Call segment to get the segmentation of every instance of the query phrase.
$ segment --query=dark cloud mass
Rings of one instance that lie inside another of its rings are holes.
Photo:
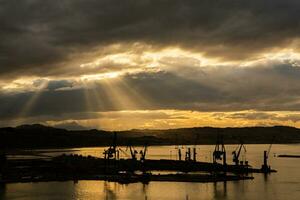
[[[73,87],[73,83],[71,81],[65,80],[53,80],[55,81],[50,81],[47,86],[47,89],[52,90],[56,90],[68,88],[72,88]]]
[[[255,0],[251,1],[235,0],[190,0],[186,1],[178,0],[87,0],[22,0],[0,0],[0,75],[17,76],[21,74],[50,75],[61,73],[62,64],[70,60],[75,55],[92,51],[96,48],[105,48],[108,44],[119,43],[128,43],[141,42],[153,45],[154,48],[161,48],[167,46],[178,46],[191,50],[204,52],[208,56],[230,59],[246,58],[259,52],[274,48],[287,46],[299,36],[300,1],[291,0]]]

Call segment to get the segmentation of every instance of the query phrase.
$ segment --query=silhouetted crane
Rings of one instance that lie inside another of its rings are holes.
[[[121,151],[126,157],[130,157],[130,156],[127,152],[120,148],[119,147],[119,151]]]
[[[223,160],[223,165],[226,166],[226,152],[224,144],[223,137],[218,137],[214,152],[213,153],[213,163],[217,163],[217,160]]]
[[[137,160],[136,155],[139,153],[131,146],[129,146],[130,151],[132,160]]]
[[[241,143],[237,148],[236,150],[232,152],[233,158],[233,163],[234,161],[235,165],[239,165],[240,163],[239,156],[240,158],[241,151],[243,147],[245,153],[246,151],[246,149],[243,143],[241,141]]]
[[[275,137],[273,137],[271,142],[267,151],[264,151],[263,165],[262,165],[261,169],[264,173],[268,173],[271,172],[271,168],[268,164],[268,160],[269,154],[271,150],[273,143],[275,139]]]
[[[119,151],[117,149],[117,134],[118,133],[114,132],[113,141],[112,145],[106,150],[105,150],[103,154],[104,154],[105,159],[118,159],[119,157]]]
[[[146,158],[147,148],[149,146],[145,145],[143,150],[140,151],[140,155],[141,155],[140,159],[143,163],[144,162]]]

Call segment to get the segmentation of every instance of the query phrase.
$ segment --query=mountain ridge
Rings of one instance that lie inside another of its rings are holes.
[[[15,127],[6,127],[0,128],[0,148],[5,148],[9,149],[14,148],[58,148],[104,146],[108,146],[112,144],[115,131],[117,134],[117,141],[118,145],[142,145],[146,144],[151,145],[164,145],[187,144],[214,144],[218,137],[222,135],[225,143],[230,144],[238,143],[242,141],[245,143],[291,143],[300,143],[300,129],[295,127],[283,126],[264,127],[260,126],[254,127],[229,127],[225,128],[207,127],[200,127],[186,128],[154,130],[145,129],[141,130],[113,131],[107,131],[94,129],[86,130],[69,130],[47,126],[39,124],[27,124]]]

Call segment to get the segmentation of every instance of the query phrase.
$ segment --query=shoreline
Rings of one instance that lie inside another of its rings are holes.
[[[81,177],[75,177],[77,178],[70,177],[60,178],[30,177],[22,179],[10,180],[0,180],[0,184],[5,184],[28,183],[34,183],[57,182],[64,182],[73,181],[75,184],[79,181],[101,181],[116,182],[122,184],[138,183],[138,182],[146,184],[150,182],[193,182],[200,183],[223,182],[232,181],[249,180],[253,180],[255,177],[247,176],[230,175],[222,176],[217,176],[205,174],[174,174],[154,175],[150,175],[146,178],[142,175],[135,175],[128,176],[118,175],[97,175]]]
[[[68,149],[75,149],[73,150],[67,150],[70,151],[76,151],[77,148],[101,148],[108,147],[111,145],[109,144],[105,145],[101,145],[81,146],[75,146],[61,147],[63,146],[55,147],[46,147],[26,148],[5,148],[5,151],[31,151],[31,150],[35,151],[42,150],[40,151],[51,150],[57,150],[57,152],[60,152],[61,150]],[[206,145],[215,145],[215,143],[201,143],[195,144],[189,143],[179,144],[171,143],[169,144],[147,144],[148,147],[155,147],[162,146],[160,147],[169,146],[184,146],[199,145],[197,146]],[[278,143],[274,142],[273,145],[300,145],[300,142],[280,143]],[[243,143],[246,145],[268,145],[271,143]],[[224,142],[224,145],[236,145],[241,143],[228,143]],[[135,145],[132,146],[139,147],[144,147],[145,144],[137,144]],[[129,145],[117,144],[117,146],[122,147],[126,147]]]

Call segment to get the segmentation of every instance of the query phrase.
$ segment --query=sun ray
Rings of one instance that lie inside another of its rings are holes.
[[[23,124],[26,120],[26,119],[32,110],[39,98],[42,94],[47,86],[48,82],[47,80],[42,80],[42,81],[38,89],[31,94],[28,100],[24,105],[20,111],[17,117],[19,119],[18,123],[21,124]]]
[[[83,90],[85,106],[85,111],[88,118],[92,118],[93,117],[92,114],[93,113],[95,108],[93,106],[93,96],[92,96],[90,91],[92,90],[89,84],[85,81],[81,81],[81,83],[83,86]]]

